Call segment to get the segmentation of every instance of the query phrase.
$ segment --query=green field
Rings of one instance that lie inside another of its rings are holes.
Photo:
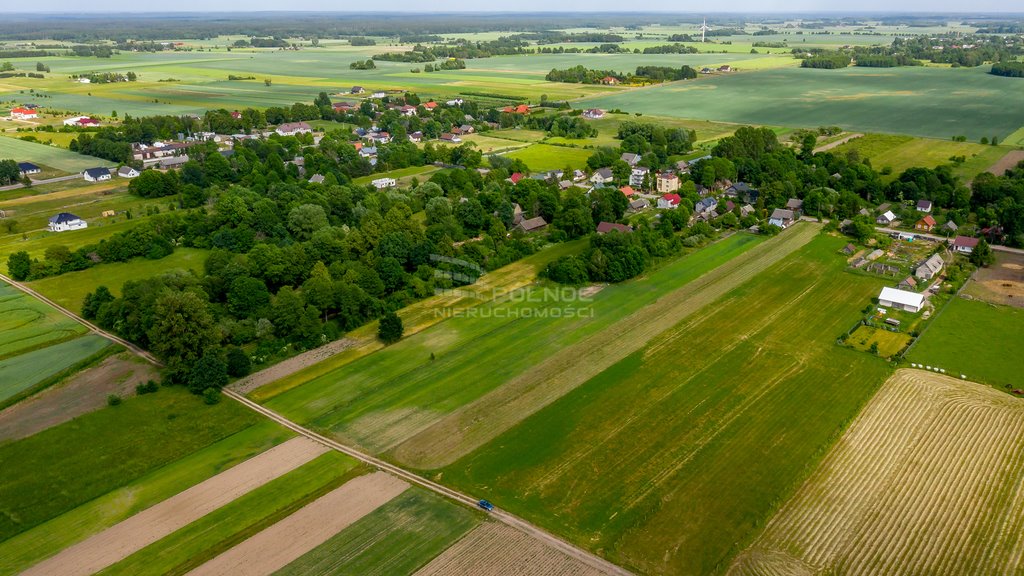
[[[848,337],[847,344],[856,350],[869,352],[872,344],[877,344],[878,356],[885,358],[889,358],[901,351],[911,341],[911,336],[905,333],[886,330],[865,325],[861,325]]]
[[[413,436],[447,414],[484,396],[507,380],[534,367],[557,350],[575,344],[602,331],[648,303],[760,244],[759,237],[737,235],[671,262],[639,280],[605,288],[586,301],[537,305],[521,292],[475,307],[476,313],[455,315],[413,336],[309,380],[267,402],[268,407],[341,440],[379,453]],[[540,306],[583,310],[574,319],[531,314]],[[541,298],[545,293],[539,287],[531,293]]]
[[[203,269],[203,264],[209,252],[205,250],[192,248],[176,248],[172,254],[162,259],[154,260],[139,258],[126,262],[101,264],[85,270],[58,275],[29,283],[31,287],[69,310],[79,312],[86,295],[101,285],[107,286],[113,294],[120,295],[124,281],[142,279],[178,270],[193,270],[200,273]]]
[[[844,261],[834,255],[843,240],[821,235],[804,248],[661,335],[657,339],[464,458],[439,471],[447,483],[486,496],[498,504],[642,574],[708,574],[721,569],[759,531],[777,506],[794,490],[891,370],[881,359],[833,345],[834,336],[855,321],[864,302],[878,289],[878,280],[843,273]]]
[[[30,162],[48,166],[69,173],[77,173],[88,168],[114,165],[109,161],[89,156],[82,155],[59,147],[25,141],[13,138],[0,138],[0,159],[10,158],[20,162]]]
[[[480,522],[478,515],[435,494],[418,488],[410,488],[404,493],[337,534],[324,543],[275,573],[274,576],[391,576],[410,575],[446,549]]]
[[[887,134],[870,134],[854,139],[831,150],[833,154],[841,155],[855,149],[860,157],[869,159],[874,168],[879,169],[886,167],[892,168],[893,172],[889,179],[895,179],[905,170],[912,167],[924,167],[933,168],[942,164],[952,164],[955,172],[964,182],[968,182],[1002,158],[1010,148],[1003,146],[994,146],[975,143]],[[951,157],[965,156],[965,162],[957,164],[952,162]]]
[[[222,402],[213,406],[205,406],[200,399],[181,388],[163,388],[158,393],[128,398],[119,406],[98,410],[24,439],[0,445],[0,460],[7,469],[32,472],[0,475],[0,541],[6,540],[128,484],[158,469],[255,424],[260,418],[235,402]]]
[[[97,574],[106,576],[113,575],[137,576],[146,575],[182,574],[200,565],[287,516],[316,498],[339,486],[349,479],[366,471],[357,461],[336,451],[330,451],[299,467],[262,485],[183,528],[129,556]]]
[[[0,543],[0,573],[6,574],[19,572],[65,548],[74,544],[262,452],[294,436],[291,432],[267,420],[255,424],[199,450],[147,473],[120,487],[87,502],[29,530]]]
[[[123,219],[116,222],[108,223],[104,222],[94,223],[85,229],[62,232],[51,232],[44,230],[0,236],[0,264],[5,270],[8,257],[14,252],[26,251],[34,258],[43,258],[47,247],[55,245],[62,245],[78,247],[99,242],[118,232],[124,231],[146,223],[147,218],[135,218],[130,220]]]
[[[82,325],[58,312],[54,309],[31,297],[5,283],[0,282],[0,359],[7,358],[83,334],[86,330]]]
[[[5,359],[0,361],[0,407],[4,406],[9,399],[22,395],[41,384],[48,382],[55,377],[98,356],[102,351],[110,346],[111,342],[105,338],[97,335],[88,335]]]
[[[586,167],[586,162],[593,152],[588,150],[564,146],[556,146],[544,144],[533,144],[526,148],[505,154],[508,158],[521,160],[533,171],[542,171],[563,169],[569,167],[574,169]]]
[[[907,355],[909,361],[946,370],[947,374],[957,377],[962,374],[969,380],[986,383],[997,387],[1024,388],[1024,377],[1021,373],[1021,360],[1024,356],[1024,310],[1017,308],[986,303],[982,301],[954,298],[939,314],[926,329],[919,340]]]
[[[854,68],[836,70],[782,69],[709,77],[589,99],[578,103],[579,107],[619,108],[628,112],[733,122],[800,127],[839,126],[852,131],[908,134],[943,139],[962,134],[975,143],[982,137],[997,136],[1001,139],[1024,125],[1024,109],[1017,105],[1021,88],[1017,79],[995,77],[987,73],[987,67],[953,69],[924,67],[886,69]]]

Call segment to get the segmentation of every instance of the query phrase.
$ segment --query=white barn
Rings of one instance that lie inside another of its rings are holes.
[[[924,302],[924,295],[889,287],[884,287],[879,296],[879,304],[884,307],[899,309],[914,313],[919,312],[923,306]]]

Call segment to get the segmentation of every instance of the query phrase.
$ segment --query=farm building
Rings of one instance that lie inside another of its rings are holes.
[[[898,284],[898,288],[902,290],[916,290],[917,282],[913,276],[908,276]]]
[[[26,162],[22,162],[18,164],[19,171],[22,176],[26,176],[40,173],[41,169],[36,165],[32,163]]]
[[[658,173],[656,181],[656,188],[659,193],[665,193],[674,192],[679,189],[680,185],[679,177],[674,173]]]
[[[629,233],[633,231],[631,226],[620,224],[601,221],[596,228],[597,233],[601,234],[605,234],[612,231],[617,231],[623,233]]]
[[[22,107],[18,107],[10,110],[10,117],[13,119],[25,120],[37,118],[37,113],[35,110]]]
[[[99,121],[95,120],[90,117],[86,116],[78,116],[70,118],[64,120],[63,123],[66,126],[99,126]]]
[[[583,112],[582,116],[589,119],[599,119],[604,117],[605,113],[602,109],[589,109]]]
[[[954,240],[951,247],[954,252],[965,254],[971,254],[979,242],[979,239],[965,236],[957,236]]]
[[[305,122],[294,122],[292,123],[285,123],[278,126],[275,131],[278,134],[282,136],[293,136],[302,133],[312,133],[312,128]]]
[[[794,221],[794,213],[792,210],[779,208],[774,210],[769,219],[769,224],[777,226],[784,229],[791,225]]]
[[[935,227],[936,223],[935,219],[929,214],[924,217],[917,222],[914,226],[915,230],[929,232]]]
[[[189,161],[189,155],[182,155],[180,156],[164,157],[159,160],[158,164],[159,168],[164,169],[178,168]]]
[[[117,176],[124,178],[134,178],[140,175],[139,171],[134,168],[130,166],[121,166],[117,171]]]
[[[657,207],[663,209],[676,209],[679,205],[682,197],[675,193],[668,193],[659,198],[657,203]]]
[[[884,307],[893,308],[914,313],[919,312],[923,306],[924,302],[924,296],[916,293],[889,287],[884,287],[878,297],[880,305]]]
[[[915,269],[914,274],[916,277],[922,280],[930,280],[938,274],[940,273],[944,266],[944,262],[940,254],[934,254]]]
[[[112,176],[109,169],[100,167],[101,168],[93,168],[87,169],[82,173],[83,177],[86,181],[95,182],[110,180]]]
[[[386,177],[373,180],[371,183],[375,188],[379,190],[396,186],[397,182],[395,178],[389,178]]]
[[[66,212],[62,212],[50,218],[48,226],[49,230],[53,232],[60,232],[87,228],[88,224],[78,216]]]
[[[543,217],[537,217],[523,220],[516,225],[515,229],[524,232],[535,232],[546,228],[547,224]]]

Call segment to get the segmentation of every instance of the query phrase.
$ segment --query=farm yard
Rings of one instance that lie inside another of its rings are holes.
[[[1024,308],[1024,255],[1006,252],[996,252],[995,261],[991,266],[978,269],[972,278],[964,288],[964,294],[990,303]]]
[[[1024,522],[1024,494],[1018,478],[1024,466],[1024,455],[1018,440],[1024,421],[1024,401],[975,383],[919,370],[904,369],[897,372],[878,392],[803,486],[786,502],[755,541],[730,566],[729,576],[748,576],[788,573],[813,574],[872,574],[889,573],[1008,574],[1022,571],[1019,531]]]

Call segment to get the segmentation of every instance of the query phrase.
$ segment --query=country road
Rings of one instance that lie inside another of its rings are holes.
[[[63,176],[39,180],[32,180],[32,185],[34,186],[73,180],[82,178],[81,174],[73,174],[71,175]],[[23,185],[25,184],[18,183],[4,186],[0,186],[0,191],[7,191],[26,187]]]
[[[224,389],[222,393],[248,408],[299,434],[369,465],[455,501],[475,508],[479,499],[449,488],[358,450],[341,444],[304,427],[232,390]],[[630,572],[571,544],[552,534],[508,512],[495,508],[489,516],[534,538],[572,558],[609,575],[622,576],[631,576]],[[156,357],[132,343],[106,331],[23,284],[0,273],[0,280],[57,309],[63,314],[87,327],[94,333],[122,345],[149,362],[157,366],[163,366]]]
[[[831,150],[854,139],[863,137],[863,134],[859,133],[854,133],[848,135],[833,142],[828,143],[818,147],[814,148],[813,152],[815,154]]]

